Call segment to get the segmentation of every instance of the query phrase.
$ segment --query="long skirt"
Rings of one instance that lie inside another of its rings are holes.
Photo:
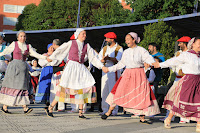
[[[136,115],[144,115],[149,116],[159,114],[160,112],[156,99],[153,92],[150,88],[150,87],[149,83],[147,79],[143,68],[134,68],[132,69],[126,69],[123,74],[118,80],[110,93],[107,98],[106,101],[109,105],[113,107],[117,105],[124,107],[125,111],[133,113]]]
[[[51,66],[47,66],[43,68],[41,74],[39,83],[39,87],[36,94],[35,98],[35,102],[39,102],[44,103],[49,102],[50,93],[51,81],[52,76],[53,72],[53,67]]]
[[[30,104],[29,97],[28,98],[29,80],[29,75],[28,71],[29,69],[25,61],[19,60],[14,59],[12,62],[10,62],[8,66],[6,71],[4,81],[3,79],[2,87],[0,91],[0,103],[5,105],[10,106],[26,105]]]
[[[198,75],[186,74],[184,77],[172,86],[166,96],[163,104],[163,108],[165,108],[169,110],[175,115],[191,120],[196,121],[200,121],[200,75]]]

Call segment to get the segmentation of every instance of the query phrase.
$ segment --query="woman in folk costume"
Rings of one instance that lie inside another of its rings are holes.
[[[171,67],[182,64],[182,70],[185,75],[177,82],[177,86],[175,88],[175,94],[174,91],[169,91],[165,98],[164,102],[163,107],[169,110],[170,110],[170,112],[167,118],[165,119],[164,124],[165,128],[171,128],[170,124],[171,122],[171,118],[175,115],[179,116],[180,117],[186,118],[190,120],[197,121],[197,126],[195,131],[200,132],[200,92],[199,94],[200,88],[200,53],[200,37],[196,37],[192,39],[191,39],[189,43],[188,44],[188,51],[184,52],[182,52],[179,56],[171,58],[166,61],[162,63],[154,63],[153,65],[156,67],[166,68],[167,67]]]
[[[49,104],[50,90],[51,84],[51,80],[53,72],[53,65],[57,63],[58,61],[59,60],[55,60],[52,62],[48,62],[48,61],[43,59],[39,59],[39,61],[38,62],[41,67],[43,67],[41,73],[39,83],[39,87],[35,97],[35,102],[39,102],[44,103],[48,106]],[[54,51],[54,47],[53,49],[52,43],[50,44],[48,44],[47,47],[48,52],[43,54],[44,56],[49,57]]]
[[[41,55],[36,52],[35,51],[30,44],[25,44],[26,39],[26,35],[24,31],[20,31],[17,33],[17,37],[18,41],[14,42],[11,43],[4,51],[0,53],[0,56],[14,52],[13,53],[13,61],[10,62],[7,68],[4,80],[3,79],[2,87],[0,93],[0,103],[4,105],[3,106],[1,110],[5,113],[10,113],[7,108],[7,106],[22,106],[24,109],[24,113],[26,114],[31,113],[32,109],[27,107],[28,104],[30,104],[29,97],[28,98],[29,78],[29,70],[28,66],[26,62],[26,59],[28,55],[38,58],[42,59],[46,59],[46,56]]]
[[[31,64],[32,62],[32,69],[35,71],[31,72],[30,73],[31,77],[31,81],[33,88],[33,92],[35,95],[37,87],[40,73],[42,69],[39,67],[38,66],[37,60],[35,59],[33,60],[32,60]]]
[[[101,69],[105,72],[114,72],[125,67],[127,67],[126,68],[122,75],[118,80],[113,88],[111,92],[108,96],[106,100],[107,102],[110,106],[109,111],[103,115],[102,115],[101,119],[107,119],[110,115],[115,106],[118,105],[122,107],[124,107],[125,111],[130,112],[136,115],[140,115],[140,122],[142,123],[151,124],[151,122],[145,120],[145,116],[149,116],[154,115],[160,113],[158,105],[153,92],[150,88],[150,86],[144,71],[144,63],[146,63],[151,64],[155,62],[153,58],[148,52],[147,50],[142,47],[136,45],[140,42],[140,39],[137,34],[138,33],[131,32],[126,35],[125,40],[126,43],[129,48],[125,50],[122,56],[122,59],[115,65],[111,67]]]
[[[88,43],[84,43],[84,42],[86,38],[86,32],[84,29],[80,28],[76,30],[75,35],[75,39],[77,40],[68,41],[68,42],[61,45],[47,60],[50,61],[56,59],[60,59],[62,60],[67,57],[67,63],[63,72],[60,83],[61,89],[60,93],[59,91],[58,91],[54,100],[47,110],[46,111],[46,112],[49,117],[53,117],[52,110],[58,101],[63,102],[70,103],[79,104],[79,118],[86,118],[83,114],[83,104],[88,103],[92,103],[96,102],[96,88],[92,86],[95,84],[95,81],[91,74],[84,64],[83,64],[86,58],[87,57],[91,63],[95,66],[100,69],[104,66],[103,65],[97,57],[97,56],[94,50]]]

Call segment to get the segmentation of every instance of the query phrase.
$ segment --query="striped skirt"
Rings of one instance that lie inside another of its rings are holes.
[[[118,105],[122,107],[124,107],[125,111],[133,113],[136,115],[144,115],[149,116],[159,114],[160,112],[156,99],[153,92],[150,88],[149,82],[148,82],[143,68],[136,68],[132,69],[126,69],[123,74],[118,80],[110,93],[107,98],[106,101],[109,105],[114,107],[114,106]]]
[[[28,90],[22,90],[14,89],[3,87],[2,87],[0,91],[0,103],[4,105],[11,106],[16,106],[29,105],[30,103],[28,93],[29,95]]]
[[[187,74],[172,86],[166,96],[163,104],[163,108],[170,110],[170,112],[177,116],[185,118],[191,120],[196,121],[200,121],[200,80],[200,75],[195,75]]]

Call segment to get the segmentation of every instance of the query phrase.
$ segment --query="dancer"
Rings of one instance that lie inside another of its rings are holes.
[[[104,63],[106,67],[110,67],[114,65],[120,60],[121,60],[122,55],[123,51],[123,48],[116,42],[115,41],[117,38],[116,34],[113,32],[109,32],[104,35],[107,45],[100,51],[99,55],[99,59],[100,59],[102,63]],[[111,72],[107,73],[102,72],[101,85],[101,90],[102,104],[102,108],[103,112],[100,114],[103,114],[107,112],[109,108],[109,106],[106,102],[106,99],[108,95],[111,91],[116,82],[120,76],[121,74],[120,70],[119,70],[115,72]],[[116,106],[112,113],[113,116],[117,115],[118,111],[118,106]]]
[[[115,65],[111,67],[107,68],[103,68],[101,69],[105,72],[114,72],[125,67],[126,67],[125,71],[116,83],[111,92],[108,96],[106,100],[110,106],[109,110],[100,118],[105,119],[110,116],[115,106],[118,105],[122,107],[124,107],[125,111],[130,112],[136,115],[140,115],[140,122],[143,123],[150,124],[152,123],[146,120],[145,121],[145,116],[149,116],[154,115],[160,113],[158,105],[153,92],[150,88],[150,86],[144,71],[144,63],[151,64],[155,62],[152,56],[142,47],[136,45],[140,42],[140,39],[137,34],[138,33],[131,32],[126,35],[125,40],[126,43],[129,48],[125,50],[122,56],[122,59]]]
[[[182,65],[178,65],[174,67],[171,67],[172,71],[174,71],[174,72],[176,76],[176,77],[173,83],[172,88],[171,86],[169,91],[173,91],[175,94],[175,89],[177,85],[177,82],[184,76],[184,72],[183,74],[181,67],[182,67]],[[189,51],[188,50],[187,46],[188,42],[192,39],[191,38],[187,36],[184,36],[182,37],[176,41],[179,42],[178,45],[180,48],[180,50],[175,53],[175,57],[177,57],[183,52]],[[185,118],[180,117],[180,119],[179,123],[188,123],[191,121]],[[165,118],[159,120],[163,121],[167,118],[170,112],[168,109],[165,117]],[[173,121],[174,121],[175,117],[175,116],[170,120]]]
[[[43,67],[41,73],[39,83],[39,87],[35,97],[35,102],[41,103],[45,103],[48,107],[49,105],[50,90],[51,84],[51,80],[53,72],[53,65],[54,65],[59,61],[57,60],[52,61],[54,62],[49,62],[46,60],[42,59],[41,58],[38,62],[41,67]],[[48,52],[43,54],[43,55],[47,57],[51,55],[54,51],[54,49],[52,45],[53,44],[48,44],[47,48]]]
[[[176,66],[180,65],[182,66],[182,70],[185,75],[182,79],[178,81],[174,91],[169,91],[165,98],[164,102],[163,107],[169,110],[170,110],[170,112],[167,118],[165,119],[164,124],[165,128],[171,128],[170,124],[172,119],[173,115],[176,115],[180,117],[186,118],[190,120],[197,121],[197,126],[195,131],[200,132],[200,114],[199,116],[200,110],[200,98],[199,100],[200,94],[199,95],[200,87],[200,60],[199,56],[200,50],[200,37],[196,37],[192,39],[191,39],[189,43],[188,44],[188,50],[190,50],[186,52],[182,52],[178,57],[174,57],[164,62],[160,63],[153,63],[154,67],[159,67],[163,68]]]
[[[28,98],[29,80],[29,70],[28,66],[26,62],[27,55],[42,59],[46,59],[46,56],[41,55],[36,52],[35,51],[30,44],[25,44],[26,38],[26,34],[25,32],[21,30],[17,32],[17,37],[18,41],[14,42],[11,43],[4,51],[0,53],[0,57],[1,56],[12,53],[13,51],[13,61],[10,62],[7,68],[4,80],[3,79],[2,87],[0,91],[0,103],[3,104],[1,111],[5,113],[10,114],[10,113],[7,108],[7,106],[22,106],[24,109],[24,114],[29,114],[32,110],[33,109],[27,107],[28,104],[30,104],[29,97]]]
[[[54,100],[47,110],[46,109],[47,116],[52,117],[53,117],[52,111],[53,107],[57,104],[58,100],[60,102],[79,104],[79,118],[83,118],[83,119],[87,118],[83,115],[83,104],[88,103],[95,103],[96,101],[96,90],[93,86],[95,83],[95,81],[91,74],[84,64],[86,57],[88,57],[89,61],[95,66],[100,69],[104,66],[103,65],[97,57],[96,53],[93,49],[89,44],[84,42],[86,38],[86,32],[83,28],[78,28],[74,34],[75,34],[75,38],[76,40],[69,41],[66,43],[64,43],[46,60],[51,61],[55,59],[59,59],[63,60],[66,56],[68,60],[65,68],[62,75],[60,83],[61,88],[61,92],[56,94],[56,96]]]
[[[5,71],[6,71],[7,65],[5,62],[5,60],[10,60],[11,58],[11,54],[6,54],[8,55],[1,56],[0,59],[0,74],[4,75]],[[0,52],[3,52],[5,48],[6,49],[8,46],[7,47],[8,43],[7,43],[3,40],[5,36],[5,35],[1,33],[0,36]]]

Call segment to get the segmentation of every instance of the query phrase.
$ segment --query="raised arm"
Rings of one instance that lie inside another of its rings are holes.
[[[72,45],[72,41],[68,41],[67,43],[64,43],[59,47],[55,50],[51,56],[49,56],[49,59],[54,60],[62,60],[60,61],[64,60],[65,56],[66,58],[68,54],[71,46]]]
[[[34,48],[29,44],[29,50],[30,56],[32,56],[39,59],[46,59],[47,57],[36,52]]]
[[[116,71],[121,69],[125,67],[125,63],[126,55],[125,51],[122,55],[122,57],[120,61],[115,65],[111,67],[108,67],[109,72],[116,72]]]
[[[178,65],[184,64],[186,62],[187,56],[187,52],[185,52],[181,53],[178,57],[174,57],[165,61],[166,62],[159,63],[159,64],[161,68],[174,67]]]
[[[98,55],[94,50],[88,43],[87,46],[87,52],[89,61],[96,67],[99,69],[102,69],[103,65],[98,57]]]
[[[11,54],[14,50],[15,46],[15,42],[12,42],[9,46],[4,49],[3,52],[0,52],[0,56],[8,55]]]

